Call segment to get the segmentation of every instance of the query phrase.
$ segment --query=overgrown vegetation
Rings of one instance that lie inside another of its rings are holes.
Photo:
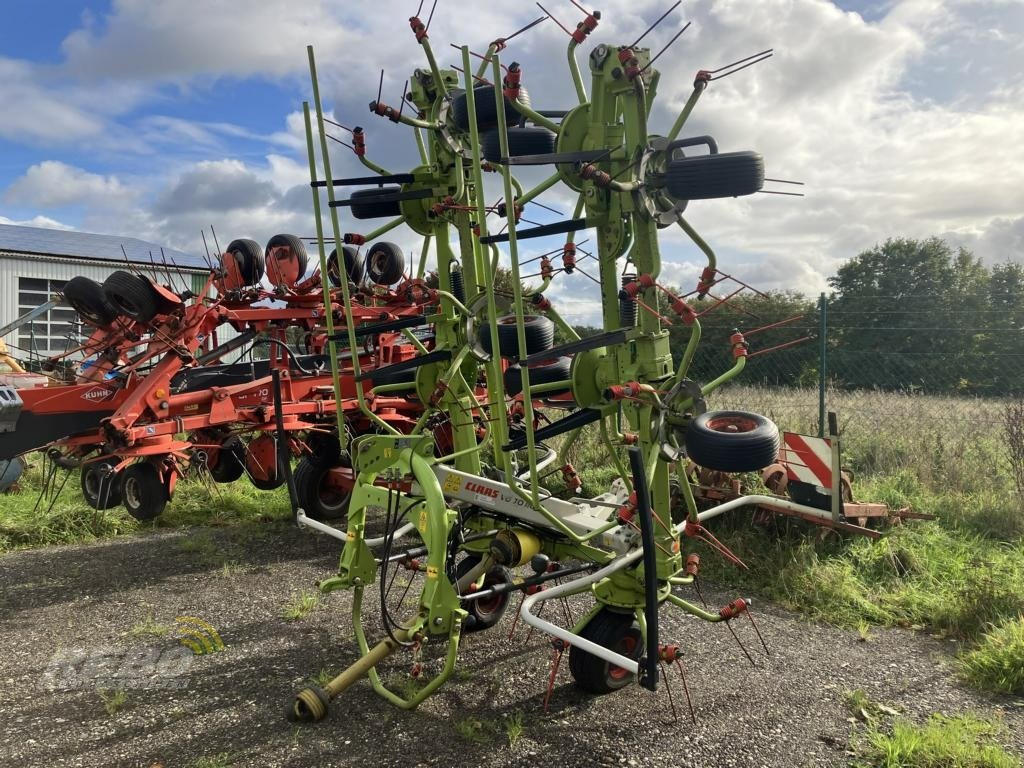
[[[315,609],[319,602],[319,596],[315,593],[305,591],[297,595],[293,594],[291,599],[282,610],[281,617],[287,621],[297,621],[307,616]]]
[[[897,718],[890,727],[872,726],[865,736],[861,745],[861,766],[876,768],[1019,768],[1021,762],[1000,745],[999,738],[1004,730],[999,723],[969,715],[951,717],[935,714],[923,725],[919,726],[908,720]]]
[[[94,510],[85,503],[80,492],[77,472],[72,471],[64,482],[63,471],[58,475],[57,486],[65,485],[51,508],[51,498],[38,499],[44,478],[38,466],[31,466],[19,483],[20,491],[0,495],[0,552],[19,548],[88,542],[140,531],[176,529],[197,525],[221,526],[289,520],[290,509],[285,488],[269,492],[259,491],[244,479],[230,485],[215,485],[189,480],[179,483],[173,500],[162,515],[151,523],[140,523],[132,518],[120,507],[107,510]]]
[[[1024,695],[1024,614],[1014,619],[1010,619],[992,627],[981,639],[977,646],[964,654],[961,661],[964,674],[971,681],[980,687],[1010,694]]]

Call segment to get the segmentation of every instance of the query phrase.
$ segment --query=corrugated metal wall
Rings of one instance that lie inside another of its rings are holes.
[[[19,307],[19,278],[28,278],[67,281],[78,274],[101,282],[112,272],[123,267],[114,264],[97,262],[84,259],[79,260],[56,257],[29,257],[0,250],[0,327],[18,318],[23,312]],[[175,281],[187,283],[192,291],[198,293],[204,286],[207,274],[184,270],[180,281],[176,274]],[[163,283],[167,283],[167,276],[156,269],[135,265],[138,270]],[[231,327],[225,326],[218,330],[218,341],[222,343],[238,335]],[[4,341],[13,347],[18,346],[18,331],[3,336]],[[13,348],[11,353],[16,357],[23,357]],[[235,358],[229,356],[225,361],[229,362]]]

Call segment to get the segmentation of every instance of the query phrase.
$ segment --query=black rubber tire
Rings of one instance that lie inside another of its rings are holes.
[[[75,276],[65,284],[62,292],[67,303],[77,312],[84,322],[97,327],[108,327],[118,316],[118,311],[107,299],[101,284],[89,278],[82,276]]]
[[[524,326],[527,356],[550,349],[554,341],[554,324],[546,316],[524,314]],[[497,319],[499,351],[500,356],[508,358],[519,358],[518,338],[515,322],[515,315],[506,315]],[[489,326],[483,323],[478,330],[478,338],[481,345],[488,354],[493,354]]]
[[[120,473],[111,475],[114,465],[107,461],[84,463],[80,471],[80,484],[83,496],[87,504],[93,509],[102,510],[113,508],[121,504],[122,497]]]
[[[108,302],[120,313],[139,322],[148,322],[156,315],[158,298],[154,289],[147,279],[123,270],[117,270],[109,275],[103,283],[103,292]]]
[[[509,127],[508,132],[509,157],[539,154],[549,154],[555,152],[556,135],[546,128],[533,126],[525,127]],[[482,137],[482,152],[485,159],[491,162],[499,162],[503,159],[500,146],[500,139],[497,131],[490,131]]]
[[[728,472],[743,472],[760,470],[776,461],[780,443],[779,430],[773,422],[759,414],[740,411],[709,411],[696,417],[687,428],[685,438],[686,455],[696,464],[707,469]]]
[[[358,286],[362,283],[364,275],[364,257],[357,248],[345,244],[342,248],[347,276],[350,282]],[[328,279],[333,287],[341,287],[341,275],[338,263],[337,249],[333,249],[328,258]]]
[[[380,375],[375,375],[372,379],[372,387],[394,384],[416,382],[417,368],[412,368],[393,372],[386,372]]]
[[[299,237],[289,234],[279,234],[272,237],[267,243],[264,255],[264,265],[269,257],[271,249],[284,246],[288,247],[296,257],[299,268],[299,280],[305,274],[308,264],[308,257],[305,245]]]
[[[129,514],[136,519],[144,522],[152,520],[161,514],[168,501],[167,492],[156,468],[148,462],[141,462],[128,466],[122,473],[121,485],[122,493],[122,503]]]
[[[531,386],[567,380],[570,378],[572,358],[568,356],[563,356],[549,361],[545,361],[529,367]],[[503,377],[506,396],[516,396],[522,391],[521,368],[517,363],[506,369]],[[545,392],[542,396],[547,397],[562,393],[560,392]]]
[[[386,217],[395,217],[401,215],[400,201],[380,201],[376,198],[401,192],[401,187],[392,185],[375,188],[357,190],[350,195],[351,201],[350,209],[353,217],[361,220]]]
[[[498,125],[495,95],[493,87],[489,85],[482,85],[474,88],[474,98],[478,131],[489,131]],[[459,130],[466,132],[470,131],[469,117],[466,96],[464,90],[453,97],[451,111],[453,122]],[[509,99],[505,97],[505,119],[508,124],[519,123],[520,115]],[[529,106],[529,95],[524,96],[525,89],[520,87],[520,101]]]
[[[369,280],[381,286],[390,286],[401,280],[405,272],[405,257],[399,246],[393,243],[383,241],[379,241],[368,249],[365,262],[366,274]]]
[[[351,493],[339,493],[330,488],[326,489],[322,488],[323,480],[332,467],[329,463],[322,461],[317,457],[306,456],[298,463],[293,476],[299,504],[307,516],[317,521],[342,521],[346,519]]]
[[[279,458],[277,465],[277,470],[272,478],[265,480],[260,479],[250,475],[249,478],[253,486],[260,490],[267,491],[275,490],[285,484],[286,480],[285,471]]]
[[[672,196],[681,200],[709,199],[741,196],[755,193],[764,186],[764,163],[761,155],[751,150],[727,153],[689,157],[670,161],[666,170],[665,179],[667,189]]]
[[[631,658],[639,659],[643,649],[642,633],[634,624],[634,615],[630,612],[621,612],[605,607],[600,610],[586,625],[580,633],[582,637]],[[569,654],[570,671],[577,685],[588,692],[599,695],[610,693],[628,685],[636,679],[634,675],[575,646],[571,646]]]
[[[216,463],[209,467],[210,475],[216,483],[229,483],[240,479],[245,472],[244,457],[245,446],[236,435],[227,439],[219,448]]]
[[[236,239],[229,244],[226,252],[234,255],[239,266],[242,277],[246,285],[256,285],[261,281],[265,273],[265,263],[263,250],[256,241],[249,239]]]
[[[463,627],[463,632],[470,633],[482,631],[493,627],[499,623],[507,608],[512,593],[506,592],[488,597],[461,601],[461,607],[470,614]],[[500,583],[510,583],[513,578],[511,571],[505,567],[495,565],[486,572],[484,579],[484,586]],[[474,555],[469,555],[461,560],[455,567],[455,577],[456,581],[479,563],[481,559]]]

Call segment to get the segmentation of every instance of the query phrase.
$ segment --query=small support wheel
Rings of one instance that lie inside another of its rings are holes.
[[[151,521],[162,513],[168,501],[167,491],[159,472],[155,466],[147,462],[141,462],[132,465],[123,470],[121,483],[122,503],[130,515],[139,521]]]
[[[233,482],[239,479],[245,472],[244,457],[245,447],[240,438],[231,436],[221,444],[216,453],[216,458],[208,462],[208,468],[214,481],[221,484]]]
[[[108,327],[118,316],[118,310],[107,300],[102,286],[96,281],[84,276],[75,276],[66,283],[62,292],[66,301],[77,312],[84,322],[97,327]]]
[[[760,414],[741,411],[708,411],[696,417],[686,429],[685,444],[688,457],[700,467],[726,472],[743,472],[760,470],[776,461],[780,443],[779,431],[774,423]]]
[[[361,285],[364,275],[364,260],[357,248],[345,244],[342,248],[346,275],[349,281],[357,286]],[[328,258],[328,277],[330,284],[334,287],[341,287],[341,272],[339,266],[337,249],[333,249]]]
[[[323,720],[329,712],[330,706],[330,698],[324,690],[317,686],[311,686],[299,692],[292,703],[285,710],[286,718],[291,722],[317,722]]]
[[[405,257],[398,245],[388,242],[380,241],[370,247],[366,257],[366,276],[374,283],[381,286],[391,286],[403,278],[405,270]]]
[[[554,323],[544,315],[524,315],[524,333],[526,348],[526,354],[530,355],[550,349],[554,342]],[[519,358],[518,334],[515,315],[511,314],[497,318],[498,343],[500,356],[508,358]],[[478,338],[481,347],[488,355],[492,354],[490,330],[488,325],[484,324],[479,327]]]
[[[109,304],[122,314],[139,322],[149,322],[157,313],[157,293],[148,279],[122,270],[117,270],[109,275],[103,283],[103,292]]]
[[[632,659],[639,659],[643,648],[642,634],[634,622],[633,612],[625,612],[603,607],[584,627],[579,636]],[[634,681],[636,676],[627,670],[602,659],[573,645],[569,654],[570,671],[577,685],[589,692],[600,695],[609,693],[622,688]]]
[[[339,521],[346,519],[351,496],[351,492],[341,490],[328,482],[330,470],[334,467],[328,462],[324,462],[318,457],[305,457],[298,464],[294,473],[294,482],[300,506],[311,519],[322,521],[326,520]],[[348,466],[343,461],[340,466]]]
[[[463,627],[463,632],[470,633],[482,631],[498,624],[506,611],[511,593],[503,592],[462,602],[462,608],[468,611],[469,616]],[[503,583],[510,583],[513,579],[510,569],[495,565],[483,577],[483,588]],[[474,555],[470,555],[461,560],[456,566],[454,576],[457,581],[480,563],[480,558]]]
[[[87,504],[94,509],[101,510],[109,509],[120,505],[122,500],[121,481],[121,473],[115,473],[113,464],[106,461],[99,461],[83,465],[80,472],[80,483],[83,496]]]
[[[263,250],[257,242],[253,240],[244,238],[233,240],[228,246],[226,252],[236,260],[244,285],[256,285],[261,281],[265,273],[266,266]]]

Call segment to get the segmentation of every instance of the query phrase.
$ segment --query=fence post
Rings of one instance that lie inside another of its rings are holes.
[[[825,404],[825,393],[827,377],[827,319],[826,315],[827,307],[826,293],[822,292],[819,298],[819,378],[818,407],[819,437],[824,437],[826,417]]]

